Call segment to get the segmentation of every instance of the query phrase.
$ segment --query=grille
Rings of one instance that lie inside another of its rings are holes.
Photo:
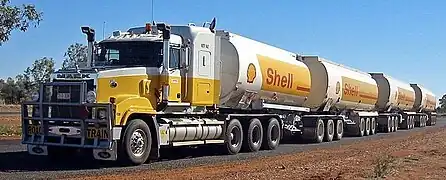
[[[85,92],[84,90],[84,95],[81,94],[82,90],[82,85],[60,85],[46,86],[43,91],[44,97],[43,102],[50,103],[46,108],[44,106],[44,114],[46,115],[50,114],[51,118],[68,118],[79,119],[80,117],[81,106],[63,105],[64,104],[71,104],[75,103],[80,105],[83,101],[82,97],[85,97],[86,93],[91,90],[95,90],[94,80],[87,80],[77,81],[69,80],[71,81],[57,80],[53,80],[53,82],[86,82],[87,86]],[[57,103],[58,105],[51,104],[52,103]]]

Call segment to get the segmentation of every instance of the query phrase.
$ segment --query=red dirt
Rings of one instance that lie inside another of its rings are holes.
[[[121,174],[112,174],[100,176],[88,177],[79,177],[79,179],[140,179],[143,177],[145,179],[369,179],[380,173],[375,173],[375,169],[388,170],[388,173],[382,173],[383,177],[390,179],[446,179],[446,130],[437,128],[428,130],[424,132],[413,132],[407,137],[395,137],[391,136],[384,139],[374,140],[347,145],[342,145],[336,148],[321,148],[317,150],[273,157],[269,157],[236,162],[193,167],[181,169],[136,171],[131,173]],[[380,163],[384,168],[378,168]],[[384,167],[387,164],[388,168]]]
[[[1,115],[0,118],[0,125],[21,125],[21,122],[20,115]]]
[[[0,105],[0,112],[20,112],[21,108],[21,106],[19,105]]]

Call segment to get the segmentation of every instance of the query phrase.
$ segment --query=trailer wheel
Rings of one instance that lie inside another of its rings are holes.
[[[432,126],[432,118],[434,117],[430,117],[429,119],[429,116],[427,117],[426,126]]]
[[[408,116],[408,119],[409,129],[413,129],[414,124],[413,120],[413,116]]]
[[[364,118],[360,118],[358,123],[356,125],[356,134],[358,137],[362,137],[364,136],[365,128],[365,122]]]
[[[394,119],[393,123],[394,121],[394,132],[397,132],[398,131],[399,121],[398,117],[395,116],[393,117]]]
[[[324,140],[327,142],[331,142],[333,140],[334,132],[334,123],[332,119],[330,119],[326,121],[325,126],[326,124],[325,128],[324,133],[325,131],[324,136]]]
[[[263,139],[262,148],[268,150],[273,150],[277,148],[279,144],[281,135],[281,131],[279,122],[276,118],[272,118],[268,120],[268,125],[265,127],[263,135],[264,136]]]
[[[365,136],[369,136],[370,134],[370,128],[371,124],[370,126],[371,121],[370,123],[370,118],[366,118],[365,123],[365,129],[364,134]]]
[[[255,118],[254,118],[250,120],[249,125],[247,131],[245,131],[245,138],[243,144],[243,149],[250,152],[255,152],[259,150],[262,144],[263,134],[263,128],[261,123],[259,119]]]
[[[131,120],[125,129],[122,140],[120,146],[120,156],[118,155],[123,163],[127,164],[138,165],[143,164],[148,159],[150,152],[152,143],[151,132],[148,126],[143,120],[139,119]]]
[[[232,119],[229,123],[226,130],[225,143],[225,145],[227,149],[228,154],[233,155],[233,154],[237,154],[241,149],[243,141],[243,133],[242,126],[239,120],[237,119]]]
[[[424,127],[424,116],[420,116],[420,127]]]
[[[333,138],[334,140],[338,140],[342,139],[343,135],[343,121],[341,120],[336,120],[335,129],[336,130]]]
[[[322,119],[317,119],[316,126],[313,131],[312,138],[313,142],[319,143],[323,142],[323,140],[325,132],[325,125]]]
[[[401,127],[402,126],[401,128],[405,129],[409,129],[408,117],[407,116],[405,120],[404,118],[402,121]]]
[[[374,135],[376,132],[376,120],[373,116],[373,118],[371,118],[370,123],[370,135]]]
[[[386,127],[385,132],[388,133],[392,132],[392,121],[390,116],[388,116],[387,119],[387,123],[385,127]]]

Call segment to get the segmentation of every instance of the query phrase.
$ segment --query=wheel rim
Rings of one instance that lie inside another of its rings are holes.
[[[339,135],[342,134],[343,129],[343,125],[341,121],[338,121],[338,123],[337,130]]]
[[[334,123],[330,121],[328,131],[329,135],[335,134],[334,133]]]
[[[132,133],[131,140],[131,150],[133,154],[133,155],[138,157],[143,155],[145,151],[146,147],[145,149],[146,134],[141,129],[137,129]]]
[[[322,137],[324,132],[324,128],[321,122],[318,126],[318,134],[319,138],[321,135]]]
[[[271,134],[271,141],[274,143],[276,143],[279,138],[279,130],[278,126],[274,125],[273,127],[272,125]]]
[[[240,129],[237,127],[233,127],[233,129],[231,131],[231,136],[230,134],[231,138],[231,146],[236,147],[238,147],[240,143]]]
[[[366,131],[369,131],[370,129],[370,119],[367,119],[366,124]]]
[[[255,126],[253,129],[252,136],[253,144],[258,145],[260,142],[261,137],[261,133],[259,132],[261,132],[259,126]]]
[[[365,129],[365,123],[363,118],[361,118],[361,131],[360,129],[361,133],[362,135]]]

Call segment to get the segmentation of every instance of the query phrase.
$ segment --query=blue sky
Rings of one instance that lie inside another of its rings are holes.
[[[383,72],[406,82],[419,83],[430,89],[439,96],[446,93],[446,71],[442,71],[446,65],[446,10],[446,1],[384,0],[363,1],[351,0],[330,1],[324,0],[279,1],[253,0],[237,1],[233,0],[217,1],[200,0],[188,1],[167,1],[155,0],[154,19],[174,24],[185,24],[193,21],[198,25],[217,17],[217,29],[224,29],[298,53],[320,55],[330,60],[356,68],[366,72]],[[90,25],[96,29],[97,38],[102,38],[102,24],[106,21],[105,34],[109,35],[114,29],[126,30],[130,27],[143,25],[152,20],[151,0],[135,0],[131,1],[117,0],[97,0],[93,1],[81,0],[62,1],[52,0],[16,0],[12,3],[33,3],[44,12],[44,20],[37,29],[33,28],[26,33],[14,32],[11,40],[0,47],[0,79],[20,73],[35,60],[44,56],[53,57],[60,67],[64,53],[69,45],[76,42],[85,43],[85,38],[79,28],[83,25]]]

